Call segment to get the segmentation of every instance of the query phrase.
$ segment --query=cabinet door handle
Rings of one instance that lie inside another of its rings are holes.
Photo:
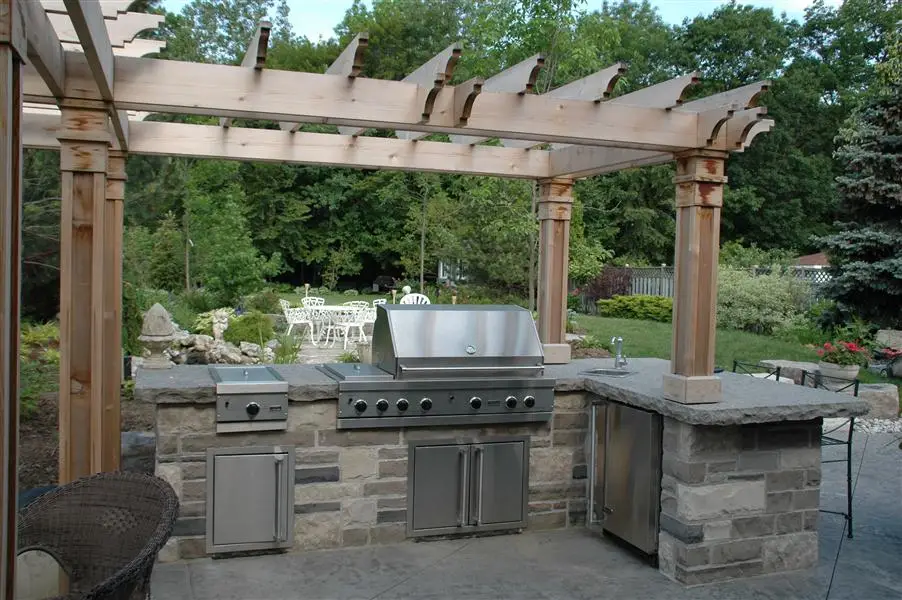
[[[475,447],[475,458],[478,460],[477,475],[478,488],[476,490],[476,506],[475,525],[480,526],[481,522],[483,503],[483,488],[484,484],[483,480],[484,476],[484,449],[480,446]]]
[[[466,504],[468,486],[467,483],[467,463],[466,458],[467,454],[467,450],[463,448],[459,448],[459,479],[460,491],[457,520],[457,526],[459,527],[463,526],[465,519],[464,513]]]
[[[282,533],[281,503],[282,487],[282,472],[283,456],[279,455],[274,455],[275,475],[275,486],[274,527],[274,533],[273,537],[274,541],[278,542],[283,540]]]

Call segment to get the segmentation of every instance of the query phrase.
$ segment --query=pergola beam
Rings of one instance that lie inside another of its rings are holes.
[[[465,126],[459,124],[455,110],[455,88],[447,88],[439,94],[429,123],[423,123],[420,87],[409,83],[358,78],[350,86],[345,79],[328,75],[272,70],[258,72],[240,67],[115,56],[117,108],[162,113],[197,114],[280,121],[305,122],[470,135],[592,145],[606,145],[667,151],[698,147],[697,116],[691,113],[552,98],[534,94],[490,93],[483,90]],[[67,52],[67,94],[72,98],[91,99],[99,98],[91,89],[85,56]],[[26,100],[51,103],[53,99],[37,74],[26,75]]]
[[[358,168],[453,173],[535,179],[547,177],[549,152],[527,152],[487,146],[452,145],[444,142],[408,141],[386,138],[300,132],[294,133],[269,129],[233,128],[228,129],[212,126],[146,121],[131,121],[129,154],[140,154],[194,157],[331,166],[349,166]],[[38,113],[26,112],[23,122],[24,145],[31,148],[58,149],[59,117],[42,110]]]
[[[368,45],[368,32],[360,32],[353,38],[339,55],[326,70],[325,75],[334,75],[346,77],[349,83],[353,82],[359,75],[362,70],[365,51]],[[297,131],[302,123],[283,120],[280,124],[281,129],[293,132]],[[347,135],[357,135],[364,130],[360,128],[347,128],[339,127],[340,133]]]
[[[681,105],[688,90],[699,82],[699,73],[693,72],[686,75],[678,77],[656,84],[610,99],[608,103],[652,108],[671,109]]]
[[[406,77],[402,81],[416,84],[423,88],[424,96],[423,120],[427,122],[431,115],[437,95],[452,79],[454,70],[462,53],[462,46],[461,42],[455,42],[446,48]],[[399,139],[408,140],[416,140],[428,135],[428,133],[397,130],[396,135]]]
[[[619,62],[611,66],[586,77],[574,81],[549,91],[545,95],[549,97],[571,100],[590,100],[596,102],[600,102],[608,98],[613,91],[614,87],[627,68],[625,63]],[[502,143],[505,147],[524,148],[534,147],[538,145],[535,141],[502,139]]]
[[[116,19],[103,19],[112,47],[123,47],[127,43],[133,41],[139,32],[156,28],[166,19],[163,15],[129,12],[117,15]],[[68,14],[48,13],[48,17],[61,42],[80,43],[80,39],[73,23]],[[36,3],[32,3],[38,8],[41,7]]]
[[[272,25],[269,21],[261,21],[258,25],[254,35],[249,44],[242,61],[241,66],[247,68],[251,68],[257,71],[261,71],[265,66],[268,47],[268,42]],[[230,127],[232,123],[232,117],[222,117],[220,120],[220,126],[226,128]]]
[[[63,50],[60,42],[48,16],[39,3],[30,1],[19,2],[25,18],[25,31],[28,48],[27,55],[28,59],[41,76],[53,95],[58,98],[63,97],[65,84],[65,66]]]
[[[544,56],[537,54],[485,80],[482,90],[486,92],[495,92],[512,93],[521,96],[535,91],[535,84],[539,73],[545,62]],[[452,143],[474,145],[486,141],[494,136],[477,137],[451,134]]]
[[[125,13],[134,0],[95,0],[100,6],[103,16],[107,19],[115,19],[120,13]],[[54,13],[67,14],[67,9],[64,0],[39,0],[42,7],[49,13]]]

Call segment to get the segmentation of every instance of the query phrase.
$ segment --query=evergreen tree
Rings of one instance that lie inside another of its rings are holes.
[[[833,278],[827,291],[840,306],[851,310],[859,316],[884,327],[902,328],[902,81],[890,82],[851,119],[850,126],[840,132],[841,145],[836,154],[844,166],[844,174],[836,179],[846,222],[838,224],[838,233],[820,239],[830,258],[833,269]]]

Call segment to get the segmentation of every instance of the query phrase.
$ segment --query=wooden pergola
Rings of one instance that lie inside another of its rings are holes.
[[[62,181],[60,339],[60,482],[119,467],[119,393],[121,378],[121,276],[125,158],[131,153],[499,176],[537,180],[540,186],[539,332],[550,360],[567,361],[565,335],[569,229],[574,179],[676,160],[677,233],[672,374],[662,383],[667,396],[679,402],[713,401],[719,396],[719,381],[713,377],[716,280],[725,160],[773,125],[756,101],[769,82],[761,82],[692,101],[682,100],[699,75],[693,73],[623,95],[612,96],[614,84],[627,67],[621,63],[539,95],[534,86],[545,59],[536,55],[491,77],[450,84],[463,47],[454,43],[399,82],[360,77],[366,59],[367,33],[358,34],[324,74],[265,69],[270,23],[261,22],[240,67],[142,58],[161,49],[163,42],[136,39],[137,33],[159,26],[162,16],[127,12],[128,0],[0,0],[0,332],[3,486],[3,589],[10,590],[14,568],[22,172],[22,147],[59,149]],[[146,121],[151,113],[220,116],[219,126]],[[235,118],[279,122],[279,129],[234,127]],[[298,129],[305,123],[336,124],[339,134],[308,133]],[[395,138],[365,136],[371,128],[396,131]],[[449,134],[451,143],[422,140],[431,133]],[[501,139],[501,145],[480,145],[490,139]]]

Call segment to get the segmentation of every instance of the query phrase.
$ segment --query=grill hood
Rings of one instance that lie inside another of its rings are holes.
[[[478,377],[539,377],[543,375],[544,355],[533,318],[529,311],[518,306],[496,305],[395,305],[379,305],[372,339],[373,361],[379,368],[390,373],[397,379],[445,378],[451,376]]]

